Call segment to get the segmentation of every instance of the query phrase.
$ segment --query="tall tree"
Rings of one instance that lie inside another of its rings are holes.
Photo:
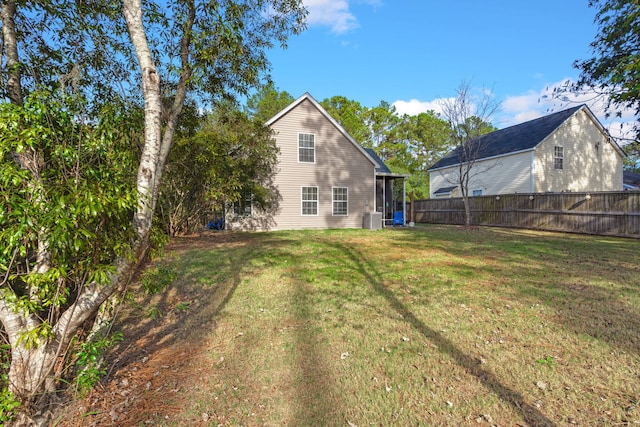
[[[353,100],[350,100],[343,96],[334,96],[324,100],[320,103],[328,113],[341,124],[341,125],[358,143],[368,145],[367,142],[370,138],[370,129],[366,126],[367,109],[358,102]]]
[[[1,74],[4,85],[3,95],[13,102],[40,87],[59,88],[67,92],[78,92],[90,86],[91,90],[84,91],[85,102],[96,107],[94,114],[101,108],[99,103],[105,103],[126,92],[130,102],[136,92],[128,90],[135,81],[135,57],[131,50],[125,22],[122,18],[122,5],[118,2],[76,2],[71,0],[22,1],[12,1],[2,2],[3,54],[5,58]]]
[[[429,176],[427,171],[428,167],[440,159],[451,147],[448,123],[442,119],[433,111],[427,111],[413,116],[405,115],[397,126],[395,132],[396,138],[406,146],[408,155],[404,160],[410,177],[407,184],[408,191],[413,191],[418,198],[429,197]]]
[[[574,66],[581,72],[578,84],[596,88],[607,95],[608,108],[613,111],[617,107],[632,109],[640,116],[640,87],[638,83],[640,76],[640,5],[637,1],[621,0],[589,0],[589,6],[599,9],[594,20],[599,29],[595,39],[591,44],[593,55],[590,59],[575,61]],[[640,128],[636,127],[636,131],[640,133]]]
[[[447,122],[441,118],[433,111],[429,111],[412,116],[404,116],[402,122],[398,127],[398,138],[402,140],[410,149],[413,154],[413,159],[414,163],[413,170],[425,170],[432,164],[438,160],[451,148],[449,126]]]
[[[469,201],[469,185],[473,177],[496,165],[476,167],[480,153],[484,147],[482,141],[478,137],[495,129],[490,123],[491,118],[499,109],[500,104],[489,92],[483,89],[479,96],[475,96],[469,82],[462,82],[456,90],[455,98],[445,100],[441,104],[443,112],[443,117],[449,124],[450,139],[456,147],[455,151],[459,160],[457,173],[451,178],[452,184],[459,186],[463,200],[465,211],[465,224],[468,228],[471,224],[471,215]]]
[[[117,105],[103,107],[99,121],[94,125],[82,124],[84,106],[74,99],[54,92],[34,92],[22,105],[0,104],[0,199],[3,207],[0,219],[0,318],[11,348],[11,360],[7,388],[22,402],[24,411],[37,408],[57,386],[56,378],[60,378],[64,368],[63,359],[73,336],[93,312],[83,313],[92,298],[104,297],[111,287],[110,282],[119,273],[123,279],[133,270],[122,264],[112,264],[117,257],[126,258],[130,253],[133,230],[130,217],[136,206],[134,184],[135,152],[131,146],[132,140],[127,128],[137,119]],[[37,169],[25,169],[14,154],[27,151],[36,155]]]
[[[440,158],[450,148],[448,123],[440,118],[432,111],[413,116],[405,115],[400,117],[393,106],[387,102],[381,101],[378,106],[370,109],[356,101],[350,100],[343,96],[335,96],[322,101],[323,106],[331,116],[337,120],[354,139],[366,147],[373,148],[394,172],[411,175],[407,182],[407,190],[415,192],[418,197],[428,196],[428,175],[425,171],[429,165]]]
[[[397,114],[394,106],[385,101],[381,101],[378,106],[368,109],[365,115],[365,120],[369,133],[368,138],[364,141],[364,145],[375,149],[378,155],[385,161],[393,157],[395,149],[396,142],[392,135],[393,130],[400,120],[400,118]]]
[[[591,58],[574,61],[574,67],[581,71],[577,84],[568,84],[554,91],[556,96],[564,96],[564,92],[587,92],[601,99],[605,104],[606,116],[622,117],[622,110],[631,110],[635,112],[636,118],[640,118],[640,86],[638,82],[640,78],[640,5],[639,1],[619,0],[589,0],[589,6],[598,9],[595,19],[598,29],[596,37],[590,45],[593,54]],[[620,137],[623,148],[634,164],[640,156],[640,127],[637,120],[631,130],[631,136],[624,135]]]
[[[281,111],[294,101],[294,97],[285,91],[279,91],[272,82],[262,87],[254,94],[247,99],[247,104],[246,109],[249,115],[256,120],[262,123],[264,123]]]
[[[256,119],[249,119],[246,114],[225,104],[215,108],[214,112],[203,118],[203,124],[199,130],[191,135],[180,135],[168,159],[165,178],[162,183],[158,215],[167,233],[172,235],[194,231],[194,227],[202,228],[214,212],[223,213],[226,207],[241,200],[246,194],[250,195],[253,204],[264,209],[276,202],[271,183],[277,162],[277,148],[270,129]]]
[[[18,51],[18,44],[15,26],[15,21],[17,10],[15,1],[8,0],[2,3],[1,11],[3,44],[6,63],[6,79],[5,88],[6,94],[10,101],[17,105],[22,105],[21,66]]]
[[[121,3],[91,3],[52,0],[47,2],[19,3],[41,12],[29,10],[33,15],[55,17],[62,27],[77,24],[69,31],[75,42],[68,45],[64,34],[52,38],[52,45],[45,45],[47,53],[29,63],[31,91],[42,81],[59,87],[63,93],[82,91],[99,106],[103,87],[114,93],[119,87],[136,101],[143,99],[143,129],[137,173],[130,179],[135,191],[125,191],[117,185],[119,197],[107,193],[113,206],[113,215],[93,192],[98,190],[81,187],[78,211],[100,225],[103,214],[118,216],[121,208],[134,214],[126,236],[107,241],[98,265],[109,265],[94,273],[76,274],[59,261],[86,246],[97,246],[99,239],[84,228],[77,228],[87,242],[80,244],[81,237],[63,238],[56,222],[37,209],[59,218],[60,224],[67,224],[65,209],[52,210],[62,199],[49,186],[72,185],[93,179],[101,180],[101,175],[91,169],[89,159],[97,159],[101,171],[110,177],[117,176],[122,169],[136,169],[123,162],[101,159],[98,155],[129,122],[110,124],[111,129],[95,134],[89,125],[76,133],[74,108],[32,101],[21,111],[19,85],[25,78],[17,47],[22,43],[25,53],[39,45],[39,34],[26,27],[11,31],[11,23],[27,22],[26,15],[17,14],[12,1],[2,3],[4,45],[6,89],[15,106],[7,110],[3,121],[1,171],[14,177],[3,181],[2,196],[14,203],[9,220],[23,218],[27,227],[14,224],[21,235],[1,239],[0,318],[12,346],[9,389],[24,403],[23,410],[35,412],[43,401],[39,399],[55,388],[59,372],[55,370],[72,337],[95,316],[100,306],[124,285],[148,249],[152,220],[159,194],[161,178],[188,91],[201,99],[222,99],[245,93],[259,81],[268,68],[265,50],[278,43],[284,46],[288,37],[303,30],[306,13],[300,0],[223,0],[215,2],[180,0],[159,3],[125,0]],[[108,59],[138,78],[141,92],[113,77],[96,81],[90,69],[102,69]],[[75,139],[47,146],[65,135],[96,135],[86,149]],[[74,66],[78,52],[100,52],[94,63],[82,63],[86,68]],[[47,67],[68,67],[66,77],[57,79]],[[95,123],[103,116],[95,109],[96,116],[86,118],[85,123]],[[67,173],[74,168],[67,161],[83,166],[76,175]],[[16,195],[22,195],[34,203],[24,205]],[[129,38],[118,40],[124,27]],[[128,61],[134,51],[137,67]],[[49,139],[33,138],[38,135],[51,135]],[[40,215],[48,220],[35,221]],[[112,45],[103,40],[119,41]]]

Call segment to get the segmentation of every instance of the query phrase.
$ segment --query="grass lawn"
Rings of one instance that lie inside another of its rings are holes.
[[[116,424],[121,425],[323,425],[334,426],[405,425],[498,425],[503,426],[640,425],[640,241],[628,239],[485,228],[470,230],[443,225],[408,229],[304,231],[242,234],[221,233],[174,240],[161,260],[150,267],[159,283],[168,276],[175,280],[154,297],[140,297],[127,304],[117,326],[128,338],[110,358],[110,376],[83,403],[60,419],[60,425]]]

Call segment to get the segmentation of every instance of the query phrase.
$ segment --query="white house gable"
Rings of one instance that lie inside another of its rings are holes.
[[[603,130],[595,118],[585,109],[581,109],[570,118],[556,131],[538,145],[535,150],[535,182],[536,192],[585,191],[622,191],[622,175],[623,157],[619,148]]]

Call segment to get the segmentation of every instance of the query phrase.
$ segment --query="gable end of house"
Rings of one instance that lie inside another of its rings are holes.
[[[357,142],[351,137],[348,133],[319,103],[307,92],[301,96],[265,123],[266,126],[271,126],[298,106],[305,101],[310,102],[340,133],[370,161],[376,169],[382,166]]]

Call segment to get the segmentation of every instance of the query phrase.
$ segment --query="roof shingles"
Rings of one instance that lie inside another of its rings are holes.
[[[585,106],[581,105],[572,108],[499,130],[479,137],[472,140],[472,144],[478,144],[478,155],[476,160],[488,158],[532,149],[540,143],[578,110]],[[459,146],[428,169],[432,170],[455,165],[461,163]]]
[[[383,174],[387,174],[389,175],[393,173],[391,171],[382,160],[372,148],[364,148],[365,150],[379,165],[376,169],[376,173]]]

